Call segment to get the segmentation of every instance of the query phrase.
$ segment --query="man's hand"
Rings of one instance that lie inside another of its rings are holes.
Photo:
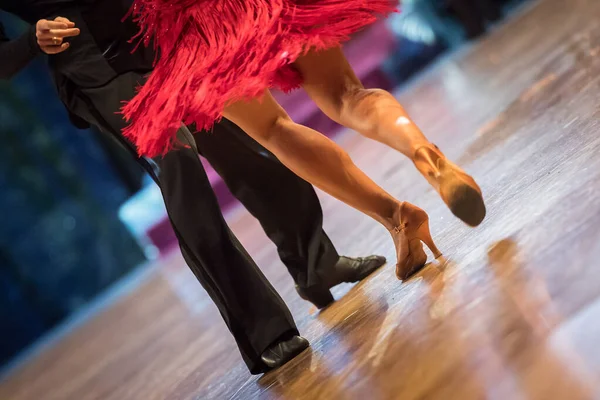
[[[75,28],[75,24],[67,19],[62,17],[57,17],[54,21],[44,20],[37,21],[36,30],[37,43],[42,51],[47,54],[58,54],[68,49],[69,43],[64,41],[65,38],[72,37],[79,35],[80,31],[78,28]]]

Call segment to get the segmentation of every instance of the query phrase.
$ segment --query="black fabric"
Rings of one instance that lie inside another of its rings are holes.
[[[73,7],[86,2],[85,0],[4,0],[0,0],[0,9],[4,10],[17,16],[26,22],[33,25],[39,20],[58,13],[65,8]]]
[[[302,286],[316,284],[318,269],[333,267],[339,256],[322,229],[322,210],[312,186],[289,171],[273,156],[228,121],[216,125],[213,133],[196,134],[196,142],[186,127],[179,129],[179,139],[190,146],[152,161],[138,158],[134,149],[120,134],[125,123],[117,112],[124,101],[133,97],[137,85],[143,82],[151,64],[152,53],[143,53],[137,58],[118,51],[111,57],[111,49],[105,49],[107,34],[97,44],[93,26],[114,29],[112,24],[102,24],[102,18],[91,19],[81,8],[65,10],[65,17],[76,20],[83,33],[60,58],[55,58],[51,63],[59,95],[78,127],[97,126],[122,145],[155,180],[161,189],[169,216],[186,262],[214,301],[236,341],[245,362],[252,373],[262,372],[266,367],[259,357],[267,347],[284,334],[298,334],[292,316],[284,303],[228,228],[196,151],[204,154],[240,201],[257,217],[268,235],[276,244],[281,258],[297,283]],[[107,6],[107,1],[122,6],[122,0],[97,0],[95,5]],[[117,42],[122,39],[120,31],[112,33]],[[114,57],[122,58],[122,62],[115,63]],[[2,9],[6,1],[0,0]]]
[[[312,185],[303,180],[289,170],[271,153],[247,135],[233,123],[225,119],[211,133],[199,132],[195,136],[199,151],[210,163],[223,179],[230,190],[252,215],[256,217],[271,240],[276,244],[279,255],[297,284],[304,287],[319,284],[317,270],[333,266],[340,257],[322,228],[323,217],[320,203]]]
[[[264,371],[264,366],[260,358],[261,353],[282,334],[291,331],[297,334],[297,329],[290,313],[283,301],[229,229],[222,216],[217,202],[197,155],[191,150],[181,150],[177,152],[172,152],[157,161],[160,168],[159,180],[170,218],[179,239],[182,250],[189,266],[217,306],[230,331],[235,338],[243,358],[251,372],[256,373]],[[189,182],[193,172],[194,182]]]
[[[152,44],[147,47],[140,43],[139,39],[133,40],[139,30],[138,25],[130,18],[124,19],[131,6],[132,0],[93,0],[93,4],[82,9],[81,14],[97,46],[113,70],[119,73],[134,71],[141,73],[147,73],[151,71],[154,59],[154,48]]]
[[[186,262],[214,301],[236,341],[243,358],[252,373],[262,373],[265,367],[260,358],[261,353],[283,334],[298,334],[293,318],[282,300],[228,228],[201,163],[193,147],[197,146],[218,171],[235,194],[260,221],[271,239],[276,243],[282,259],[297,282],[303,285],[316,277],[316,269],[331,267],[338,259],[338,255],[322,228],[322,211],[313,188],[288,170],[271,154],[250,139],[238,128],[227,120],[216,125],[213,133],[198,133],[195,140],[186,127],[179,130],[179,140],[188,144],[189,148],[177,150],[154,160],[160,171],[155,173],[150,162],[140,158],[141,165],[152,174],[161,188],[170,220],[177,236]],[[133,73],[121,75],[104,87],[81,90],[83,97],[72,105],[73,111],[93,125],[98,125],[122,144],[135,156],[134,148],[118,134],[125,123],[114,110],[119,102],[132,96],[135,84],[143,77]]]
[[[157,175],[148,160],[139,160],[145,169],[153,176],[161,188],[169,217],[179,241],[182,252],[190,268],[215,303],[237,343],[243,358],[251,372],[258,373],[264,371],[264,365],[260,359],[261,353],[284,332],[297,331],[291,315],[284,303],[230,231],[223,218],[206,174],[195,151],[190,148],[176,151],[155,160],[160,170]],[[131,73],[122,75],[104,87],[82,90],[82,98],[73,111],[90,123],[111,134],[135,155],[133,148],[118,134],[125,124],[120,116],[113,111],[121,99],[131,96],[135,83],[139,77]],[[181,128],[179,140],[188,142],[193,139],[187,128]]]
[[[130,8],[132,1],[128,0],[0,0],[0,9],[16,16],[32,25],[27,34],[18,39],[9,42],[5,35],[0,36],[0,57],[3,61],[0,67],[0,79],[7,79],[23,67],[37,54],[41,53],[35,42],[34,24],[40,19],[53,19],[58,16],[66,17],[75,23],[81,32],[79,36],[67,39],[71,45],[67,51],[48,57],[51,72],[61,99],[69,111],[71,120],[76,127],[84,129],[90,126],[72,113],[69,107],[79,89],[84,87],[88,88],[102,86],[114,79],[120,74],[133,71],[142,74],[151,72],[154,56],[152,48],[141,46],[134,53],[135,44],[128,41],[137,33],[137,27],[130,18],[123,20]]]

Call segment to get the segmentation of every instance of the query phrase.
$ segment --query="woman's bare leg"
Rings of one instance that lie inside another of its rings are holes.
[[[320,109],[330,118],[340,124],[354,130],[371,139],[376,140],[393,148],[411,158],[420,147],[430,145],[429,141],[412,121],[400,103],[387,91],[379,89],[365,89],[346,59],[340,47],[322,51],[312,51],[297,60],[294,65],[302,74],[304,78],[303,87]]]
[[[319,52],[312,51],[296,60],[295,65],[304,77],[303,87],[323,112],[335,121],[360,133],[365,136],[392,147],[411,159],[419,171],[438,192],[455,216],[472,226],[477,226],[484,219],[486,212],[480,188],[474,180],[459,167],[447,160],[437,147],[430,143],[420,130],[410,119],[407,113],[395,98],[389,92],[379,89],[365,89],[353,71],[339,47]]]
[[[430,237],[427,225],[427,213],[407,203],[399,202],[376,184],[354,164],[347,153],[330,139],[311,129],[293,122],[282,108],[267,90],[261,99],[235,103],[225,109],[224,116],[236,124],[249,135],[277,156],[281,162],[302,178],[340,200],[377,220],[392,233],[397,250],[398,261],[397,274],[400,279],[404,279],[420,266],[424,265],[426,258],[419,241],[425,242],[432,250],[436,256],[440,254]]]
[[[293,122],[267,90],[262,98],[247,102],[241,102],[228,106],[223,115],[236,124],[249,135],[277,156],[281,162],[302,178],[340,200],[377,220],[389,229],[394,227],[393,219],[401,204],[376,184],[359,169],[354,164],[347,153],[330,139],[311,129]]]

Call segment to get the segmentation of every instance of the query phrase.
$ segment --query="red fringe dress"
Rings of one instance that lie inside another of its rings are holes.
[[[141,28],[139,36],[147,46],[152,40],[158,52],[154,70],[136,95],[122,110],[130,124],[123,133],[136,144],[140,155],[152,157],[166,154],[176,143],[176,133],[182,122],[188,125],[195,122],[197,129],[209,130],[221,117],[225,105],[237,100],[247,100],[261,96],[266,88],[274,87],[289,91],[302,85],[302,75],[291,64],[308,50],[332,48],[347,40],[352,33],[375,21],[377,15],[384,15],[396,11],[399,2],[392,0],[136,0],[131,11]]]

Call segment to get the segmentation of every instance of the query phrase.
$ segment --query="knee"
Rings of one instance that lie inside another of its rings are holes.
[[[267,125],[263,126],[262,131],[257,133],[260,139],[259,141],[262,145],[268,149],[274,144],[276,143],[279,138],[285,132],[290,130],[291,126],[295,124],[287,114],[283,113],[280,115],[275,116],[269,120]]]

